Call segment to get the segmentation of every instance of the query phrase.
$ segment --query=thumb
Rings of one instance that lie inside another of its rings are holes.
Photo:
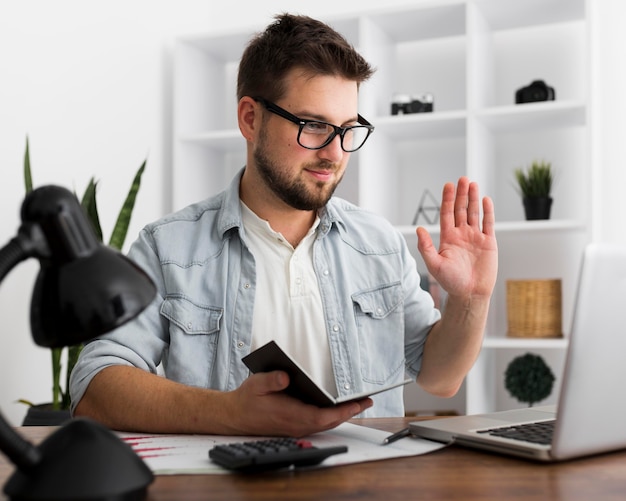
[[[273,371],[271,372],[254,374],[253,378],[257,380],[257,388],[259,393],[270,393],[279,392],[287,388],[289,384],[289,377],[287,373],[283,371]]]
[[[426,264],[433,258],[433,254],[437,254],[437,251],[434,246],[432,239],[430,235],[426,229],[422,227],[418,227],[416,230],[417,240],[417,246],[418,250],[422,256]]]

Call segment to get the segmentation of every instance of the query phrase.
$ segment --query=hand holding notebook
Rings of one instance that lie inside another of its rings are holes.
[[[315,383],[302,367],[278,346],[274,340],[270,342],[241,359],[253,373],[280,370],[286,372],[289,376],[291,382],[285,391],[292,396],[310,404],[320,407],[330,407],[342,403],[364,399],[372,395],[386,391],[409,383],[412,379],[407,379],[391,385],[360,393],[335,398]]]

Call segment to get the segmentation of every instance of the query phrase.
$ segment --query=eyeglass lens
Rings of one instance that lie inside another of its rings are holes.
[[[340,132],[332,126],[323,122],[306,122],[301,128],[298,139],[300,145],[306,148],[318,149],[324,147],[334,139],[335,135],[339,134],[342,148],[347,152],[355,151],[363,145],[369,134],[369,128],[361,126],[354,126],[344,129]]]

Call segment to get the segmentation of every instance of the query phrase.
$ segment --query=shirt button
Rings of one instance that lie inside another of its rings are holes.
[[[381,315],[383,311],[382,308],[379,307],[376,309],[376,313],[380,315],[380,313]]]
[[[244,289],[248,289],[250,288],[250,284],[249,283],[245,283],[244,285]]]
[[[244,347],[244,343],[241,341],[240,340],[237,344],[238,348],[242,348]]]
[[[329,274],[329,270],[324,270],[323,272],[324,276],[328,276]]]
[[[345,383],[347,384],[344,384],[344,389],[346,390],[350,390],[351,388],[350,384],[349,383]]]
[[[332,329],[334,332],[338,332],[340,330],[338,325],[333,325]]]
[[[191,329],[193,325],[192,322],[188,322],[187,324],[187,328],[190,329]]]

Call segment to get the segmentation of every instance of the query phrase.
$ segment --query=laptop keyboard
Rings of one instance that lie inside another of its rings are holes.
[[[477,433],[488,434],[494,436],[506,438],[539,444],[548,445],[552,443],[552,435],[554,430],[555,420],[544,421],[494,428],[482,430],[478,430]]]

